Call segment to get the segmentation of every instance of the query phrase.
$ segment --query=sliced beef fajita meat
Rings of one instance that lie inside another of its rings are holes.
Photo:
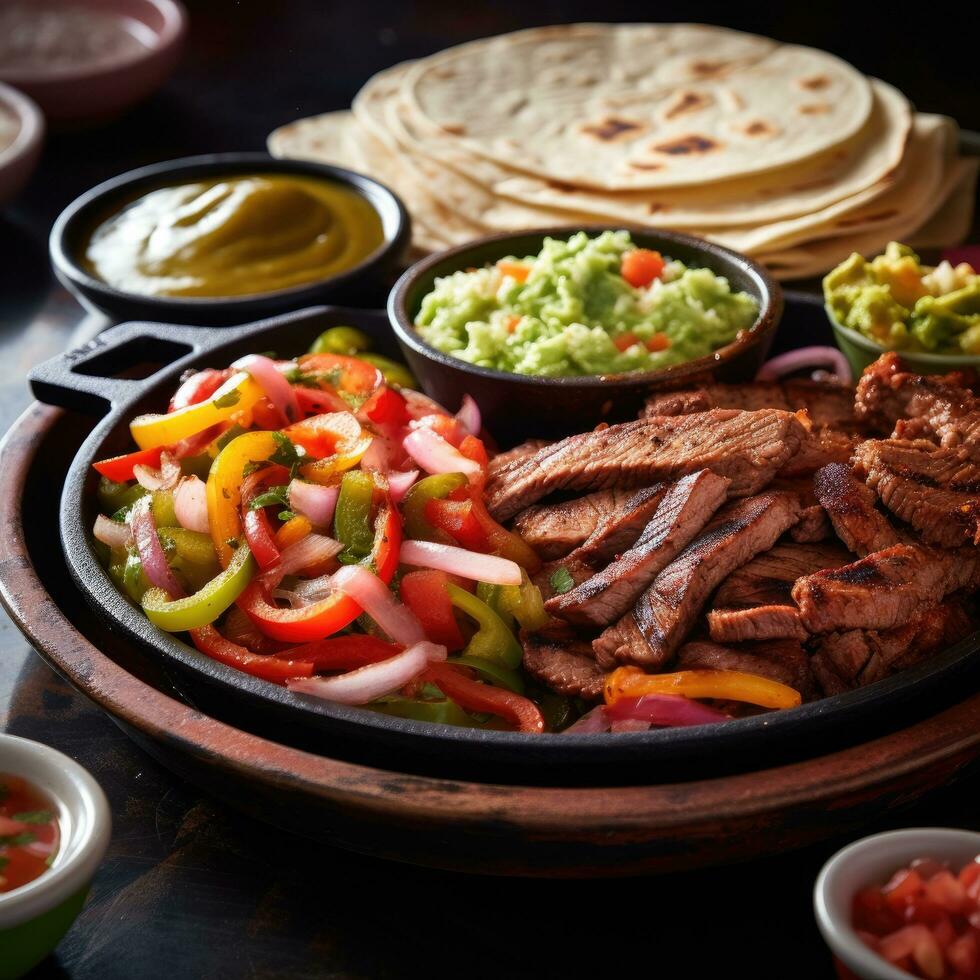
[[[817,497],[831,521],[838,536],[851,551],[860,556],[883,550],[899,542],[899,535],[881,512],[877,510],[875,494],[855,475],[849,465],[837,463],[824,467],[815,474],[814,486]]]
[[[594,659],[589,642],[576,637],[571,631],[551,628],[538,633],[521,633],[521,642],[524,650],[523,665],[526,671],[559,694],[594,701],[602,697],[605,675]]]
[[[597,569],[634,545],[656,512],[670,485],[665,482],[631,492],[627,499],[603,518],[586,540],[567,555],[570,560],[581,562]]]
[[[527,458],[549,444],[548,440],[530,439],[510,449],[499,453],[490,460],[487,471],[489,479],[493,477],[498,473],[517,462]]]
[[[808,634],[800,621],[798,609],[790,593],[797,579],[822,569],[839,567],[849,562],[851,557],[846,550],[836,544],[806,544],[784,541],[757,556],[731,574],[718,589],[707,617],[711,640],[722,643],[781,638],[807,639]]]
[[[692,415],[650,418],[624,423],[569,437],[545,448],[491,481],[487,487],[488,508],[498,520],[505,520],[553,492],[561,490],[593,490],[611,487],[634,488],[662,481],[672,481],[703,468],[731,479],[731,496],[748,496],[765,487],[782,465],[799,449],[807,431],[792,413],[770,410],[750,412],[718,410]]]
[[[604,521],[619,513],[635,492],[616,488],[595,492],[579,498],[554,504],[533,506],[519,513],[514,522],[514,528],[539,555],[542,559],[549,560],[563,557],[587,540]]]
[[[739,671],[767,678],[789,686],[800,692],[805,701],[811,698],[815,686],[809,657],[798,640],[781,639],[731,646],[703,641],[688,642],[679,650],[675,666],[676,670],[695,669],[707,669]]]
[[[817,504],[802,508],[799,522],[790,530],[789,535],[793,541],[801,543],[814,543],[824,541],[833,535],[833,528],[826,512],[820,504]]]
[[[803,442],[798,452],[792,456],[780,470],[780,476],[790,478],[812,474],[831,463],[847,463],[864,436],[847,433],[829,428],[813,427],[808,439]]]
[[[682,478],[665,493],[653,516],[635,544],[603,569],[570,591],[549,599],[545,605],[549,614],[577,625],[603,627],[617,620],[631,608],[639,596],[655,577],[702,529],[714,513],[725,501],[730,481],[707,470],[702,470]]]
[[[707,384],[688,390],[653,394],[647,401],[642,414],[647,417],[691,414],[716,408],[752,411],[769,408],[793,412],[805,410],[814,425],[841,428],[850,432],[856,424],[853,408],[854,391],[848,386],[803,380],[792,380],[783,382],[756,382],[736,385],[719,383]]]
[[[900,426],[902,436],[928,436],[944,446],[980,446],[980,400],[970,390],[957,383],[963,379],[950,376],[919,375],[905,370],[898,354],[887,352],[865,370],[858,384],[855,399],[855,415],[882,433],[889,433],[901,420],[914,420],[913,427]]]
[[[531,580],[539,589],[545,601],[583,583],[595,574],[595,569],[591,566],[567,556],[563,558],[544,563],[540,569],[531,576]]]
[[[733,571],[761,552],[770,549],[781,534],[797,521],[800,508],[797,497],[787,492],[770,492],[726,505],[695,540],[659,574],[630,611],[594,641],[593,646],[598,661],[605,663],[613,659],[655,668],[665,665],[687,636],[703,606],[715,588]]]
[[[858,629],[830,633],[822,637],[813,654],[812,664],[819,683],[825,694],[834,694],[868,684],[920,662],[935,653],[952,645],[970,633],[974,627],[960,602],[951,600],[921,612],[904,625],[882,631]]]
[[[975,462],[969,447],[944,448],[926,440],[868,440],[855,453],[855,470],[879,496],[886,508],[918,531],[927,543],[948,547],[980,541],[980,462]]]
[[[792,589],[792,596],[799,607],[801,622],[812,633],[825,633],[855,628],[884,630],[905,624],[959,588],[974,588],[980,553],[971,548],[947,551],[906,544],[898,544],[838,568],[819,571],[799,579]]]

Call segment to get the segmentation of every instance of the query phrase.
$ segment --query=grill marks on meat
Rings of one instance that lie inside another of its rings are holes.
[[[925,610],[937,604],[948,594],[971,584],[977,572],[977,555],[970,549],[940,551],[916,545],[899,544],[835,569],[825,569],[799,579],[792,590],[792,596],[799,607],[801,622],[813,634],[853,628],[886,630],[903,625]]]
[[[921,376],[903,370],[900,357],[894,353],[886,353],[866,369],[858,384],[855,399],[855,415],[882,432],[888,432],[901,420],[914,420],[914,429],[899,426],[899,435],[929,435],[945,447],[980,445],[980,399],[956,382],[963,380],[954,376]]]
[[[722,643],[783,638],[807,639],[808,634],[800,621],[798,608],[790,593],[797,579],[823,569],[839,567],[849,562],[852,557],[837,544],[802,544],[782,541],[733,572],[719,588],[707,618],[711,640]]]
[[[928,543],[949,547],[980,541],[980,466],[975,462],[968,447],[943,448],[926,441],[868,440],[855,453],[855,467],[892,513],[915,528]]]
[[[814,428],[809,437],[801,446],[800,450],[790,458],[780,471],[780,476],[789,478],[812,474],[824,466],[834,463],[847,463],[862,440],[862,436],[848,433],[829,428]]]
[[[586,540],[568,555],[569,560],[581,562],[597,569],[634,545],[656,512],[668,489],[668,484],[657,484],[634,492],[618,507],[609,512],[598,524]]]
[[[854,475],[850,467],[844,464],[834,463],[819,470],[814,476],[814,487],[817,498],[827,514],[838,536],[851,551],[860,556],[883,550],[899,542],[898,534],[876,507],[875,494]]]
[[[731,479],[731,496],[747,496],[760,490],[799,448],[807,433],[794,414],[778,411],[739,412],[732,410],[718,410],[686,416],[647,418],[573,436],[545,448],[524,461],[506,468],[486,486],[489,511],[500,521],[515,515],[525,504],[534,503],[553,491],[602,489],[612,485],[631,488],[680,477],[703,468]]]
[[[726,498],[730,481],[705,469],[683,478],[667,491],[636,544],[606,567],[571,591],[547,600],[546,610],[553,615],[578,625],[603,627],[617,620],[627,611],[659,572],[695,537]]]
[[[712,591],[732,572],[760,552],[770,549],[780,535],[797,521],[800,507],[794,494],[776,492],[763,494],[727,505],[689,546],[660,573],[640,598],[634,609],[594,641],[593,648],[600,663],[619,660],[654,668],[662,667],[682,643]]]
[[[756,643],[750,643],[734,647],[701,641],[687,643],[678,652],[676,669],[711,669],[740,671],[768,678],[791,687],[800,692],[805,701],[813,695],[815,685],[809,657],[798,640],[783,639]]]
[[[526,671],[559,694],[594,701],[602,697],[605,675],[593,657],[589,641],[578,638],[570,631],[546,627],[544,631],[537,633],[522,633],[520,639],[524,651],[523,664]]]
[[[506,451],[499,453],[490,460],[487,470],[488,478],[492,478],[498,473],[515,463],[524,460],[549,444],[548,440],[530,439]]]

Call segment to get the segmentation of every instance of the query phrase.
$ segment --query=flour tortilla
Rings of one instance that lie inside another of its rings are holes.
[[[804,160],[847,141],[866,124],[872,109],[871,86],[866,78],[834,55],[722,29],[697,25],[572,25],[525,31],[461,45],[417,62],[409,71],[400,90],[415,115],[451,143],[508,167],[554,180],[609,190],[674,187],[735,178]]]

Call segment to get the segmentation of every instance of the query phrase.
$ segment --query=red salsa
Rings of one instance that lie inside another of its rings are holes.
[[[0,893],[8,892],[35,880],[49,868],[57,852],[60,834],[56,813],[48,800],[33,786],[21,777],[0,773]]]
[[[871,886],[858,891],[853,903],[853,922],[860,938],[883,958],[913,976],[939,980],[980,980],[980,859],[980,855],[959,870],[929,858],[918,859],[895,873],[885,886]]]

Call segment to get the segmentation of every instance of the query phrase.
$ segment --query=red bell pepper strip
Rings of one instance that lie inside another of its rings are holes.
[[[135,478],[134,465],[143,465],[159,470],[163,446],[149,449],[135,451],[131,453],[95,462],[93,466],[100,474],[108,479],[119,483],[126,482]]]
[[[497,715],[512,724],[521,732],[542,733],[545,729],[544,719],[538,707],[529,699],[504,689],[474,681],[455,667],[446,663],[432,662],[420,676],[422,680],[435,684],[445,696],[453,700],[464,710]]]
[[[312,660],[290,660],[268,655],[256,654],[222,636],[214,626],[208,625],[189,630],[192,639],[198,650],[220,663],[237,668],[250,675],[281,684],[291,678],[312,676],[315,667]]]
[[[238,598],[238,605],[261,631],[274,639],[300,643],[324,639],[347,626],[363,612],[360,605],[341,592],[335,593],[320,601],[298,609],[278,608],[271,600],[271,590],[274,586],[255,579]],[[386,502],[375,523],[376,534],[372,556],[372,562],[378,575],[387,585],[397,569],[402,536],[400,517],[395,507]]]
[[[262,487],[272,482],[288,482],[289,474],[285,467],[274,465],[262,469],[248,476],[242,484],[242,520],[244,533],[248,544],[261,569],[265,570],[273,567],[280,562],[280,551],[276,543],[274,531],[264,509],[251,509],[251,502]]]
[[[385,385],[378,389],[365,403],[361,410],[373,423],[382,424],[406,425],[410,418],[406,401],[400,393]]]
[[[467,435],[462,441],[458,448],[460,453],[467,458],[477,462],[481,467],[485,474],[489,464],[489,458],[483,441],[474,435]]]
[[[387,642],[375,636],[363,634],[350,634],[292,647],[278,654],[282,658],[295,661],[311,661],[315,671],[348,671],[391,658],[404,650],[403,645]]]
[[[426,502],[424,509],[425,519],[432,527],[446,532],[461,546],[469,550],[485,553],[490,550],[488,539],[473,511],[473,505],[471,499],[459,500],[433,498]]]
[[[375,391],[385,381],[381,371],[367,362],[355,357],[328,353],[302,355],[298,360],[301,371],[308,373],[319,373],[336,376],[338,382],[333,386],[351,394],[366,395]]]
[[[447,589],[448,577],[444,572],[432,570],[419,570],[406,575],[400,580],[399,591],[402,600],[419,620],[428,639],[434,643],[445,646],[450,652],[464,648],[465,641],[455,617]]]

